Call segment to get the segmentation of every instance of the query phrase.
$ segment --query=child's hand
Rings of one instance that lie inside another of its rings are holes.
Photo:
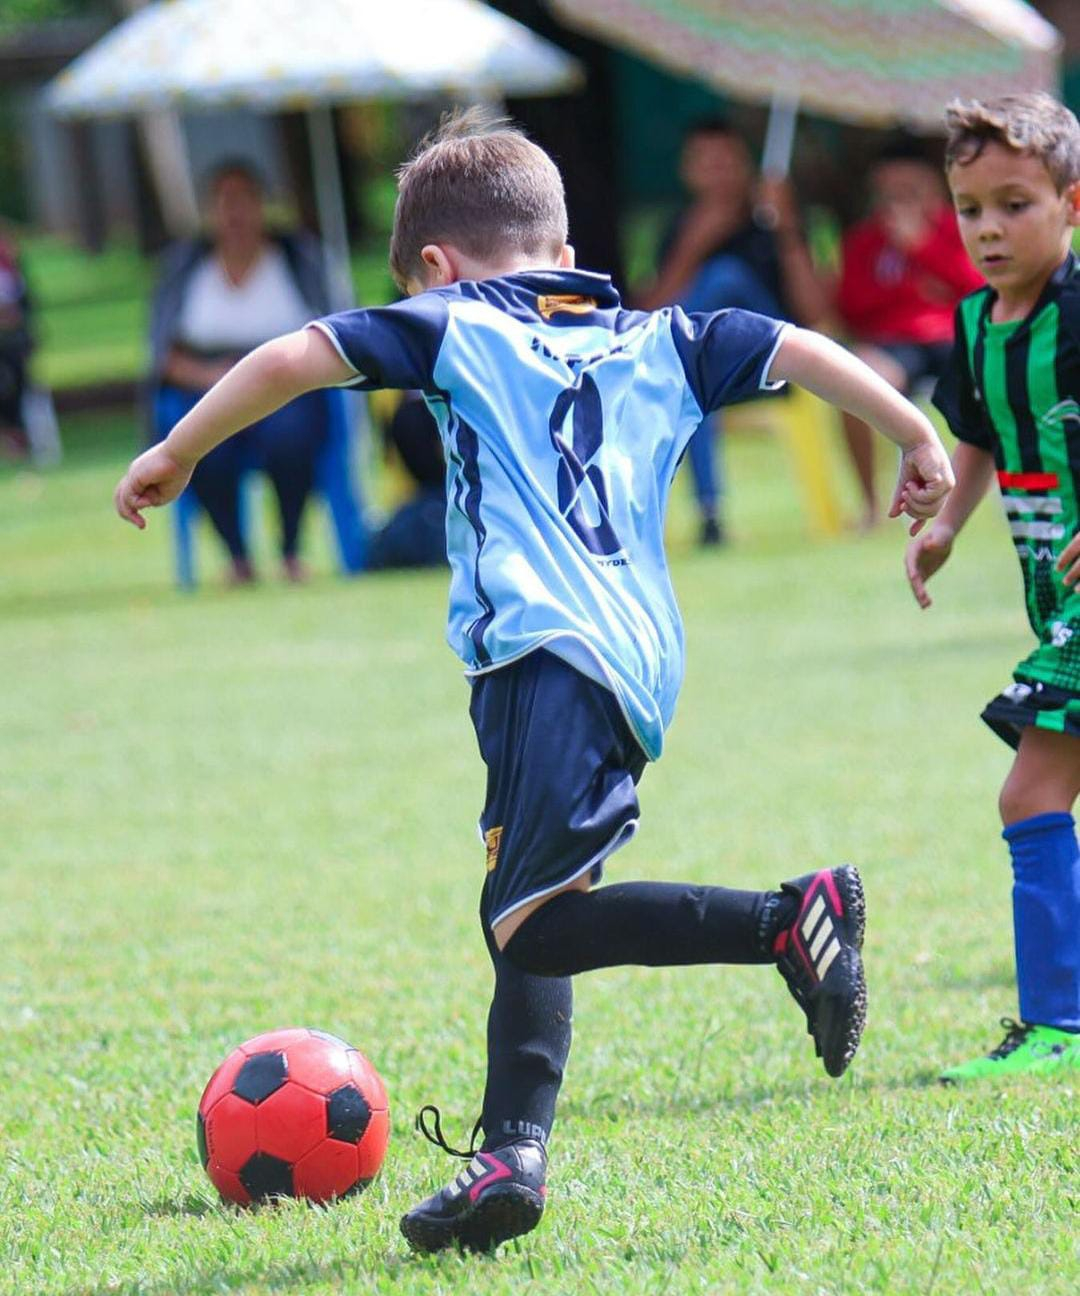
[[[119,516],[141,529],[145,529],[146,523],[140,512],[147,507],[158,507],[176,499],[189,482],[194,466],[181,463],[167,450],[164,442],[152,447],[134,460],[116,489],[114,496],[115,506]]]
[[[955,533],[950,527],[938,521],[909,544],[905,553],[905,569],[913,594],[920,607],[927,608],[933,603],[926,590],[926,583],[944,564],[950,555]]]
[[[905,514],[915,520],[908,532],[915,537],[923,527],[926,520],[939,512],[955,482],[952,466],[939,440],[935,437],[904,452],[901,461],[898,480],[888,515],[893,518]]]
[[[1080,579],[1080,532],[1078,532],[1069,543],[1059,556],[1055,565],[1058,572],[1063,574],[1063,583],[1068,587],[1074,587]]]

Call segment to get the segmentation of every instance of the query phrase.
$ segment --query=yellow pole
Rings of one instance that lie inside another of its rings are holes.
[[[831,435],[835,412],[817,397],[800,387],[793,385],[784,403],[787,408],[779,421],[803,499],[808,528],[814,536],[835,536],[841,531],[841,512],[835,493],[830,469],[832,457]]]

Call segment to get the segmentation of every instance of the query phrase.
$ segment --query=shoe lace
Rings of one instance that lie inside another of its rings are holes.
[[[1000,1059],[1009,1055],[1023,1044],[1033,1029],[1032,1026],[1017,1022],[1011,1018],[1002,1017],[999,1024],[1006,1029],[1006,1035],[1003,1040],[988,1056],[993,1059]]]
[[[477,1118],[471,1135],[469,1150],[465,1151],[451,1147],[444,1137],[441,1126],[441,1114],[438,1108],[431,1104],[426,1104],[418,1111],[415,1120],[415,1127],[433,1144],[450,1155],[465,1160],[471,1160],[477,1150],[477,1140],[482,1128],[482,1117]],[[432,1124],[433,1128],[429,1128],[427,1118],[429,1114],[433,1117]]]

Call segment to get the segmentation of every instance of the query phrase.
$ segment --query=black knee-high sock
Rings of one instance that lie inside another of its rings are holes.
[[[496,947],[482,907],[481,916],[486,943],[494,966],[495,986],[487,1023],[487,1077],[482,1114],[483,1147],[489,1150],[523,1135],[547,1141],[572,1037],[572,983],[568,977],[536,976],[518,968]]]
[[[622,965],[670,966],[713,963],[751,964],[774,962],[772,947],[777,932],[794,920],[799,901],[786,893],[737,891],[724,888],[645,882],[609,885],[592,892],[568,891],[555,896],[529,916],[508,942],[503,953],[523,972],[560,978],[591,970]]]

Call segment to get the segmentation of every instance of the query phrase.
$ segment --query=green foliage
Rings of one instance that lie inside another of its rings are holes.
[[[145,340],[153,266],[132,247],[115,244],[96,256],[54,238],[37,237],[24,240],[23,256],[35,306],[35,335],[39,345],[34,357],[35,377],[54,390],[138,377],[145,368]]]
[[[117,7],[108,0],[4,0],[3,8],[0,12],[0,32],[29,24],[71,17],[115,17]]]
[[[111,0],[5,0],[3,22],[12,27],[25,24],[46,22],[63,18],[116,17],[120,6]]]
[[[998,1014],[1014,1011],[1008,873],[994,802],[1009,754],[976,719],[1028,642],[1007,536],[991,510],[982,510],[939,582],[937,607],[920,614],[900,582],[901,529],[807,545],[784,452],[774,440],[734,437],[731,552],[696,552],[685,498],[672,511],[673,575],[688,623],[689,675],[665,756],[642,781],[643,830],[608,873],[762,887],[822,862],[858,861],[868,886],[870,1021],[862,1052],[844,1081],[826,1080],[781,981],[769,968],[622,970],[581,978],[575,999],[576,1040],[553,1142],[550,1210],[540,1230],[494,1259],[410,1259],[397,1232],[398,1214],[456,1171],[410,1125],[421,1102],[439,1101],[452,1136],[469,1128],[479,1105],[489,968],[473,915],[484,863],[473,825],[484,788],[458,666],[442,643],[444,575],[392,575],[347,583],[330,574],[322,517],[310,519],[317,578],[304,590],[279,586],[266,556],[264,585],[233,594],[220,588],[217,554],[206,544],[203,588],[188,597],[171,590],[168,516],[140,535],[111,517],[108,497],[136,436],[130,421],[98,418],[68,424],[66,465],[48,476],[0,467],[1,638],[0,751],[4,897],[0,910],[0,1104],[5,1162],[0,1182],[0,1292],[21,1296],[209,1296],[220,1293],[712,1293],[916,1294],[1019,1292],[1072,1296],[1078,1276],[1076,1079],[951,1092],[932,1083],[938,1068],[996,1043]],[[196,1160],[192,1116],[203,1083],[231,1045],[265,1027],[320,1025],[368,1050],[388,1080],[395,1126],[384,1174],[366,1196],[323,1211],[295,1205],[238,1215],[217,1205]]]
[[[22,152],[21,118],[17,95],[4,88],[0,93],[0,218],[17,221],[25,221],[29,215],[27,197],[24,181],[24,162]]]

